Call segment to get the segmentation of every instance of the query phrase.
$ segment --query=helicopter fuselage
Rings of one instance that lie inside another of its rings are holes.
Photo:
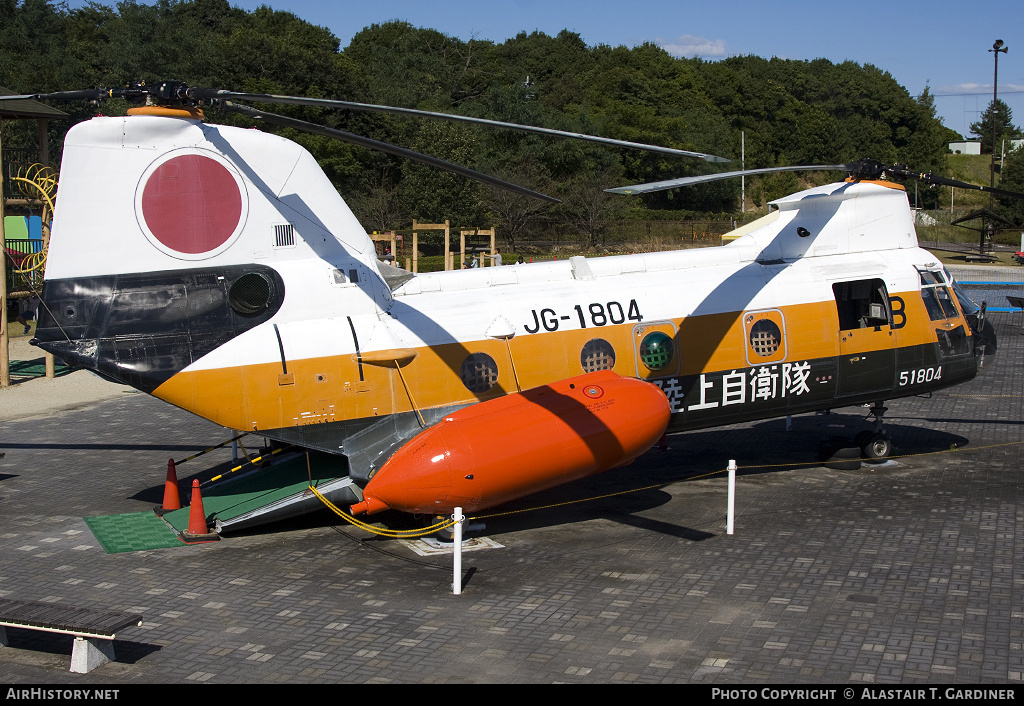
[[[977,373],[982,350],[946,273],[934,256],[919,247],[905,192],[886,182],[843,182],[819,187],[773,202],[778,210],[743,229],[728,246],[420,274],[389,286],[367,236],[308,153],[290,141],[250,130],[213,126],[182,118],[134,116],[91,120],[68,134],[37,338],[38,345],[71,363],[132,386],[227,427],[350,457],[362,451],[358,439],[388,419],[391,448],[351,474],[366,483],[402,444],[459,409],[601,371],[658,385],[669,404],[667,431],[674,432],[920,394],[966,381]],[[490,430],[495,447],[522,444],[515,417]]]

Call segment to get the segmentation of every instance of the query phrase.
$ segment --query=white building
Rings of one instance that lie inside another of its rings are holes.
[[[977,155],[981,154],[980,145],[980,141],[968,140],[963,141],[951,142],[949,144],[949,150],[954,154],[962,154]]]

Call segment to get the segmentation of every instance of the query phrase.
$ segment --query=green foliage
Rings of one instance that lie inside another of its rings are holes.
[[[37,92],[170,79],[247,91],[335,98],[458,113],[507,122],[518,122],[715,154],[733,159],[730,169],[739,168],[741,130],[745,137],[746,167],[846,162],[863,157],[910,164],[915,170],[944,173],[949,131],[937,120],[929,88],[916,101],[883,69],[854,63],[735,57],[716,62],[676,58],[652,43],[632,47],[588,46],[580,35],[565,30],[554,36],[526,31],[500,44],[475,38],[464,40],[396,20],[366,27],[344,49],[330,30],[265,6],[250,12],[231,6],[229,0],[158,0],[149,4],[126,0],[113,7],[92,2],[76,10],[54,0],[0,0],[0,85],[17,92]],[[509,131],[369,113],[275,105],[265,109],[414,149],[561,197],[562,205],[551,206],[509,198],[466,179],[319,136],[272,128],[308,147],[368,228],[385,229],[407,226],[412,219],[484,224],[495,223],[515,239],[539,216],[598,244],[610,218],[658,219],[653,214],[738,212],[739,179],[635,197],[609,196],[604,188],[715,171],[707,162]],[[748,193],[758,205],[797,189],[805,176],[785,173],[748,181]],[[75,122],[95,114],[94,106],[62,105]],[[252,125],[249,119],[231,113],[214,119],[231,124]],[[51,140],[57,146],[68,126],[54,122]],[[127,109],[127,104],[107,103],[101,109],[108,115]],[[32,130],[13,131],[15,141],[32,141]]]
[[[447,219],[457,224],[481,223],[482,213],[479,196],[480,184],[449,172],[437,169],[407,160],[403,165],[398,195],[411,215],[421,221],[437,223]],[[432,121],[423,125],[410,149],[420,152],[430,151],[433,156],[458,164],[465,164],[472,161],[473,151],[472,128],[446,122]]]
[[[993,150],[993,130],[995,130],[996,149],[1000,149],[1002,141],[1021,137],[1021,130],[1012,124],[1012,110],[1001,100],[991,101],[981,116],[981,121],[971,124],[970,129],[972,134],[977,135],[980,139],[982,153],[991,154]]]
[[[1000,175],[999,188],[1005,190],[1024,194],[1024,148],[1018,148],[1010,153],[1006,158]],[[1000,198],[998,200],[1000,214],[1018,226],[1024,226],[1024,199]]]

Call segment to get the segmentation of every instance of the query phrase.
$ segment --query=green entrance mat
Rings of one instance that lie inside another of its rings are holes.
[[[229,520],[290,497],[302,497],[311,481],[315,484],[325,483],[338,477],[340,468],[338,458],[330,455],[311,453],[308,466],[304,455],[237,478],[226,477],[223,482],[208,484],[202,488],[203,510],[207,519]],[[119,515],[86,517],[85,521],[107,553],[116,553],[183,546],[190,546],[179,539],[177,533],[188,529],[191,507],[187,505],[179,509],[168,512],[161,518],[150,512],[143,512]],[[182,502],[190,502],[191,491],[183,481],[179,486]]]
[[[174,530],[152,511],[118,515],[86,517],[85,522],[108,554],[155,549],[188,546],[178,538]]]

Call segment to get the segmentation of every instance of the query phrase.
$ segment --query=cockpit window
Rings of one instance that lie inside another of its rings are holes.
[[[980,308],[971,298],[962,285],[954,278],[950,274],[948,270],[944,270],[947,277],[947,281],[951,283],[954,294],[960,306],[961,310],[966,317],[974,316],[979,313]]]
[[[930,318],[934,321],[958,317],[958,312],[954,303],[949,287],[945,285],[945,280],[939,273],[935,272],[922,270],[920,274],[922,290],[922,297]]]

